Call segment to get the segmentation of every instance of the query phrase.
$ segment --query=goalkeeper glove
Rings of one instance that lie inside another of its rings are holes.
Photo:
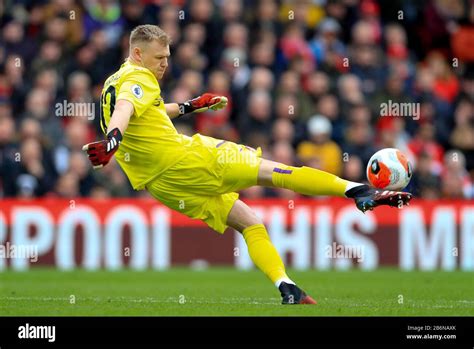
[[[209,93],[206,93],[202,95],[188,101],[179,104],[179,112],[181,116],[188,113],[198,113],[206,111],[209,109],[218,110],[224,108],[227,104],[228,100],[227,97]]]
[[[104,140],[87,144],[83,146],[82,150],[86,152],[95,170],[96,169],[101,168],[109,162],[115,152],[117,151],[118,147],[122,140],[122,135],[119,129],[115,128],[107,134],[107,140]]]

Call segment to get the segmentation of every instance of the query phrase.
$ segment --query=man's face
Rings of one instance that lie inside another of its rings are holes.
[[[150,42],[140,45],[140,49],[141,62],[143,66],[151,71],[159,81],[162,78],[168,66],[168,58],[170,55],[169,45],[165,45],[157,40],[154,40]]]

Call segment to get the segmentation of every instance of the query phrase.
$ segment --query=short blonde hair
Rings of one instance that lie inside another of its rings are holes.
[[[164,45],[168,45],[171,43],[171,39],[169,35],[165,32],[158,26],[154,25],[147,24],[145,25],[140,25],[134,28],[131,33],[130,38],[130,47],[140,42],[150,42],[154,40],[157,40]]]

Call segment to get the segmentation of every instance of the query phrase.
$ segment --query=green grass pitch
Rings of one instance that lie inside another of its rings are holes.
[[[213,268],[202,271],[180,268],[161,271],[107,271],[89,272],[80,270],[68,272],[63,272],[52,269],[34,269],[24,272],[0,271],[0,315],[5,316],[200,316],[474,316],[474,275],[468,272],[404,272],[392,269],[382,269],[374,272],[352,271],[303,271],[290,271],[291,277],[319,302],[317,306],[281,306],[278,290],[258,271],[244,272],[229,268]]]

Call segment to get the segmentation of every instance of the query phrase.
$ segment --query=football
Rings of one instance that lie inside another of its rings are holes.
[[[407,186],[412,176],[412,166],[405,155],[397,149],[393,148],[386,148],[378,151],[371,157],[367,165],[367,177],[370,184],[375,188],[393,190],[401,190]]]

